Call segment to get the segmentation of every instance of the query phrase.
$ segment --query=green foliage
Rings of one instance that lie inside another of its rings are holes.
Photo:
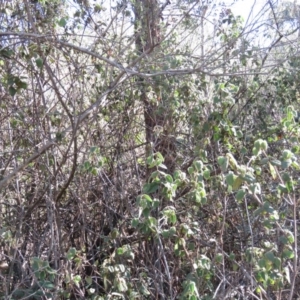
[[[9,75],[5,78],[3,78],[3,83],[8,89],[10,95],[13,96],[17,93],[21,91],[23,89],[27,89],[27,83],[24,81],[22,81],[26,78],[12,75]]]
[[[114,5],[76,0],[76,9],[67,1],[28,1],[23,4],[14,0],[1,3],[0,96],[0,190],[1,194],[0,251],[0,298],[5,299],[78,299],[231,299],[243,292],[241,297],[267,299],[273,293],[287,299],[295,298],[297,293],[294,276],[299,268],[296,251],[300,246],[298,237],[299,160],[300,146],[299,105],[300,81],[297,32],[291,31],[296,19],[295,9],[288,5],[270,7],[268,21],[254,23],[247,29],[242,17],[213,1],[207,5],[199,1],[180,1],[162,4],[157,1],[115,1]],[[268,35],[261,48],[263,33]]]
[[[24,299],[24,297],[33,297],[33,299],[41,299],[44,297],[52,297],[55,293],[59,292],[56,287],[55,282],[57,276],[57,272],[49,266],[49,262],[40,259],[36,257],[33,257],[31,263],[35,279],[35,284],[30,288],[26,289],[21,287],[15,290],[12,295],[13,295],[14,299]]]

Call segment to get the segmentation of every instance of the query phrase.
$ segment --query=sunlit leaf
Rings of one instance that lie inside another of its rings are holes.
[[[277,177],[277,173],[274,167],[271,163],[269,163],[269,167],[270,171],[271,174],[273,179],[276,179]]]

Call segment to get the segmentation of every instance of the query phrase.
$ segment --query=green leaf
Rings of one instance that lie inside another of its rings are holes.
[[[124,252],[125,249],[122,247],[119,248],[118,247],[116,252],[118,256],[119,254],[120,256],[124,254],[125,250]]]
[[[137,227],[140,223],[138,218],[133,218],[131,222],[132,227],[137,228]]]
[[[283,160],[287,160],[293,157],[293,153],[289,150],[284,150],[282,154],[282,156]]]
[[[269,157],[266,157],[262,158],[259,162],[260,165],[264,165],[268,163],[269,161]]]
[[[45,280],[46,276],[47,275],[45,271],[41,271],[40,269],[40,271],[36,273],[36,277],[37,276],[39,280]]]
[[[245,174],[244,176],[241,176],[242,179],[248,183],[255,183],[256,181],[255,177],[253,177],[253,176],[249,174]]]
[[[95,168],[91,168],[90,172],[91,172],[92,175],[97,176],[98,174],[98,170]]]
[[[195,171],[194,166],[193,168],[191,165],[188,169],[188,172],[191,176]]]
[[[167,166],[161,163],[159,165],[160,168],[167,170],[168,169]]]
[[[162,163],[164,160],[164,158],[160,152],[156,152],[158,153],[155,153],[155,158],[158,164],[158,165]]]
[[[153,208],[158,208],[159,204],[160,204],[160,200],[155,198],[154,200],[153,198]]]
[[[268,141],[262,140],[260,145],[260,149],[264,150],[265,152],[267,150],[268,146],[267,142]]]
[[[217,161],[218,161],[219,166],[220,165],[222,172],[225,172],[226,171],[228,167],[229,161],[227,157],[221,156],[222,157],[218,157]]]
[[[226,156],[228,159],[230,165],[232,169],[236,169],[238,166],[237,162],[233,155],[231,153],[227,153]]]
[[[54,289],[55,287],[55,286],[52,282],[48,281],[39,281],[39,285],[43,288],[48,289]]]
[[[156,234],[157,232],[157,220],[153,217],[147,217],[147,219],[145,223],[144,224],[143,229],[144,233],[148,233],[147,234],[151,233],[151,232]]]
[[[250,191],[254,194],[261,194],[261,187],[259,183],[254,183],[249,186]]]
[[[180,170],[176,170],[174,173],[174,176],[173,176],[176,181],[177,185],[179,182],[182,183],[186,180],[186,173],[185,173]]]
[[[9,89],[9,93],[12,97],[13,96],[17,93],[17,91],[14,87],[10,86]]]
[[[48,274],[52,275],[56,275],[57,274],[57,270],[53,269],[49,266],[45,269]]]
[[[93,280],[91,276],[86,276],[85,279],[88,285],[92,285]]]
[[[111,232],[111,237],[112,239],[116,239],[120,234],[120,233],[115,227]]]
[[[147,218],[148,217],[150,216],[151,209],[147,207],[143,209],[142,214],[143,216]]]
[[[167,174],[165,177],[166,181],[170,183],[173,183],[173,179],[171,175]]]
[[[254,142],[254,147],[260,149],[261,148],[261,144],[263,140],[261,139],[259,139]]]
[[[266,251],[265,256],[268,260],[273,261],[275,257],[273,252],[269,252],[271,251],[267,252]]]
[[[167,217],[169,223],[174,224],[176,223],[177,219],[176,214],[174,210],[175,209],[166,209],[163,211],[163,215]]]
[[[243,199],[246,194],[246,191],[242,189],[240,189],[236,194],[236,199],[239,201]]]
[[[258,264],[260,268],[262,268],[266,267],[266,263],[267,263],[265,258],[261,258],[263,259],[259,259]]]
[[[11,123],[12,128],[16,128],[20,121],[17,119],[11,119],[10,121],[10,125]]]
[[[32,264],[31,264],[34,271],[35,272],[37,272],[40,268],[39,264],[40,262],[39,258],[35,257],[32,259]]]
[[[79,286],[79,284],[81,281],[81,276],[79,275],[75,275],[73,278],[73,282],[78,286]]]
[[[246,147],[242,147],[240,151],[242,155],[246,155],[248,153],[248,149]]]
[[[277,178],[277,174],[275,169],[273,165],[270,163],[269,162],[269,167],[272,178],[275,179]]]
[[[294,251],[288,249],[284,249],[282,253],[283,258],[289,259],[293,259],[294,257]]]
[[[201,199],[201,204],[204,205],[207,203],[207,197],[203,196]]]
[[[84,163],[84,167],[86,171],[90,170],[91,167],[91,163],[89,161],[85,161]]]
[[[16,81],[16,85],[18,88],[19,89],[27,89],[27,83],[22,81]]]
[[[56,132],[56,139],[58,142],[62,141],[64,137],[64,133],[60,132]]]
[[[203,167],[203,162],[199,160],[198,161],[194,161],[193,164],[194,168],[199,172],[202,171]]]
[[[252,149],[252,152],[254,156],[258,156],[260,153],[261,152],[259,148],[255,147]]]
[[[257,175],[261,175],[262,171],[261,167],[257,166],[255,166],[255,172]]]
[[[297,170],[300,170],[300,165],[295,161],[292,162],[292,167]]]
[[[152,172],[149,178],[150,181],[157,181],[158,183],[159,179],[159,175],[163,172],[155,171],[153,172]]]
[[[67,255],[67,259],[70,260],[74,258],[77,252],[76,248],[70,248],[68,251]]]
[[[0,57],[8,58],[12,58],[11,57],[14,53],[14,51],[10,49],[6,48],[2,49],[0,51]]]
[[[292,160],[290,159],[285,160],[281,161],[281,167],[284,169],[288,168],[292,163]]]
[[[95,3],[94,8],[95,13],[97,13],[101,11],[101,10],[105,10],[105,8],[103,8],[100,4],[96,4]]]
[[[164,159],[161,153],[159,152],[156,153],[151,155],[146,159],[146,161],[149,166],[149,168],[157,167],[159,166],[163,168],[167,169],[166,166],[162,165],[162,163],[164,160]]]
[[[148,194],[149,194],[153,193],[157,191],[160,185],[160,183],[158,182],[153,182],[151,183],[146,183],[143,188],[143,193]]]
[[[211,173],[209,169],[205,169],[203,173],[203,177],[207,180],[211,177],[210,176]]]
[[[270,163],[275,166],[279,166],[280,168],[281,164],[281,161],[276,159],[272,159]]]
[[[240,176],[237,176],[234,181],[233,185],[232,186],[233,191],[235,191],[240,188],[241,184],[242,186],[243,181]]]
[[[65,27],[67,23],[67,22],[66,18],[62,18],[58,21],[58,25],[61,27]]]
[[[278,190],[282,193],[288,193],[288,190],[286,186],[282,184],[279,184],[278,186]]]
[[[234,182],[237,177],[235,174],[231,173],[229,173],[228,175],[227,173],[226,179],[226,183],[231,186],[233,186]]]
[[[38,58],[35,60],[37,67],[42,68],[43,66],[43,60],[40,58]]]
[[[221,253],[217,253],[215,257],[215,260],[217,264],[222,262],[223,260],[223,255]]]
[[[148,291],[148,290],[146,286],[142,283],[141,284],[139,288],[140,292],[144,295],[147,296],[152,294]]]
[[[138,205],[143,208],[145,208],[149,206],[152,206],[153,201],[151,197],[150,196],[146,194],[143,194],[137,197]]]
[[[161,233],[164,238],[170,238],[176,235],[176,229],[175,227],[171,227],[171,228],[167,230],[163,230]]]
[[[294,244],[294,236],[292,232],[286,229],[285,231],[285,235],[288,241],[288,243],[292,244],[293,242]]]
[[[117,283],[117,288],[119,292],[126,292],[128,289],[127,284],[124,278],[118,278],[116,279]]]

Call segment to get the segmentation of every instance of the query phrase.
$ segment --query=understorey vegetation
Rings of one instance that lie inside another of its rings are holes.
[[[300,297],[299,247],[300,143],[300,63],[299,48],[300,6],[297,2],[266,0],[249,7],[249,17],[241,16],[235,8],[244,1],[194,0],[117,0],[113,1],[71,0],[13,0],[0,3],[0,299],[170,299],[193,300],[202,299],[296,299]]]

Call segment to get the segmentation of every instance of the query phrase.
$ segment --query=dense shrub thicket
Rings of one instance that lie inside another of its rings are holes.
[[[233,12],[230,5],[216,1],[166,1],[144,0],[103,1],[29,0],[21,1],[0,1],[0,173],[0,299],[297,299],[300,287],[298,250],[299,198],[299,81],[299,7],[296,2],[267,1],[257,16],[245,20]]]

